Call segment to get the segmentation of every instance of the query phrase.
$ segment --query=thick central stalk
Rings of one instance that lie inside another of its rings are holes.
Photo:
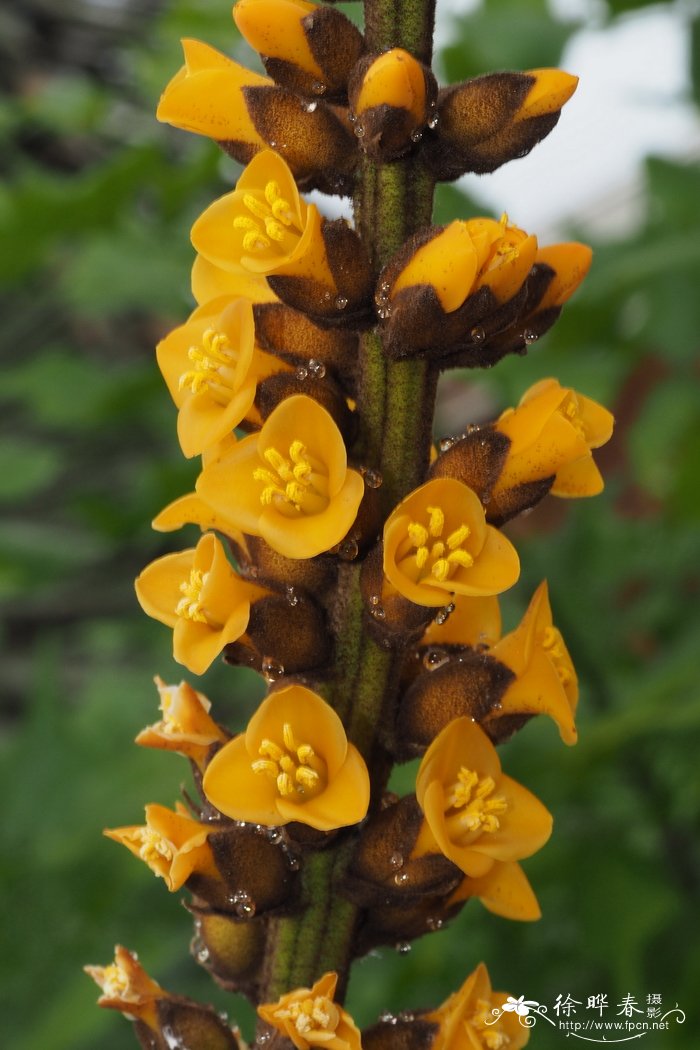
[[[422,482],[428,462],[436,377],[425,361],[390,361],[383,352],[381,327],[362,334],[358,398],[360,434],[351,455],[383,477],[379,492],[384,516],[413,488]],[[312,984],[324,971],[337,970],[341,997],[346,987],[359,909],[341,896],[339,884],[352,848],[352,840],[341,831],[336,842],[322,850],[306,852],[302,872],[301,907],[297,915],[271,922],[262,1000],[271,1001],[293,988]],[[359,747],[369,765],[374,806],[378,805],[387,775],[386,760],[375,742],[381,718],[393,710],[398,655],[379,646],[368,632],[359,585],[360,563],[341,564],[333,618],[335,657],[332,676],[323,692],[344,720],[349,738]],[[356,225],[367,247],[376,276],[395,251],[417,229],[430,223],[434,185],[415,153],[383,166],[364,160],[354,201]],[[408,0],[400,5],[391,0],[365,0],[366,36],[370,51],[402,46],[428,64],[431,56],[434,0]]]

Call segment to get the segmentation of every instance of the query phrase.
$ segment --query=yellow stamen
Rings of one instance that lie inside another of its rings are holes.
[[[430,535],[436,538],[441,536],[445,521],[444,513],[440,507],[428,507],[427,509],[430,516],[429,527]]]
[[[237,354],[231,347],[225,334],[210,328],[203,333],[201,346],[191,346],[188,351],[188,358],[195,365],[193,370],[182,373],[179,380],[179,389],[190,388],[194,395],[206,390],[221,395],[227,401],[233,388],[231,381],[237,358]]]
[[[473,558],[467,551],[460,549],[452,551],[448,556],[447,560],[449,564],[456,564],[465,568],[471,568],[475,562]]]
[[[428,530],[421,524],[414,522],[409,524],[407,531],[410,539],[414,546],[419,547],[425,546],[429,537]]]
[[[259,744],[258,753],[261,757],[250,763],[254,772],[264,774],[274,780],[281,796],[288,798],[294,795],[298,800],[303,796],[310,797],[325,787],[325,763],[317,757],[312,746],[304,742],[297,742],[291,723],[285,723],[282,728],[282,743],[278,744],[266,738]]]
[[[243,198],[243,204],[255,217],[264,221],[269,217],[269,209],[252,194],[245,194]]]
[[[332,1000],[325,996],[319,996],[314,998],[308,997],[302,1000],[293,1001],[286,1006],[275,1011],[275,1016],[281,1020],[291,1020],[301,1036],[314,1030],[332,1033],[336,1031],[340,1018],[339,1010]]]
[[[490,833],[496,831],[500,826],[499,817],[508,810],[508,802],[502,796],[490,797],[495,789],[495,782],[491,776],[479,777],[475,771],[461,767],[458,775],[458,779],[453,785],[447,797],[447,809],[459,810],[458,821],[463,831],[468,834],[480,831]]]
[[[201,597],[201,592],[207,577],[202,571],[193,568],[190,573],[189,579],[182,582],[179,588],[184,597],[177,604],[175,611],[177,615],[195,622],[208,623],[206,615],[202,608]]]
[[[423,568],[428,560],[429,556],[429,552],[427,546],[422,546],[417,549],[416,555],[416,562],[419,569]]]
[[[470,528],[463,523],[459,528],[450,533],[447,539],[447,546],[452,551],[460,547],[469,536],[471,532]]]
[[[438,559],[443,557],[445,550],[445,544],[441,541],[437,541],[432,547],[430,553],[432,558]]]
[[[171,847],[167,841],[153,829],[145,827],[140,830],[139,836],[141,840],[141,844],[139,850],[139,857],[148,863],[152,863],[162,859],[167,861],[171,861],[173,857],[173,852]]]
[[[253,479],[265,483],[260,496],[261,503],[266,507],[274,504],[287,505],[297,511],[301,511],[308,496],[313,495],[317,497],[322,494],[314,487],[317,482],[318,474],[313,484],[311,479],[314,472],[314,467],[309,457],[304,443],[295,438],[289,446],[289,459],[284,456],[274,447],[267,448],[263,453],[263,457],[272,468],[272,472],[264,468],[256,468],[253,472]]]
[[[265,221],[265,228],[267,236],[273,240],[279,242],[283,240],[285,232],[283,226],[273,218],[269,217]]]
[[[251,231],[245,234],[242,244],[244,251],[248,252],[253,251],[261,251],[270,246],[270,240],[260,232]]]
[[[444,582],[450,577],[450,564],[447,559],[441,558],[433,563],[431,570],[431,575],[440,582]]]
[[[461,546],[470,538],[471,529],[464,523],[449,532],[446,538],[441,538],[446,524],[445,514],[441,507],[429,506],[425,508],[428,515],[428,526],[416,521],[410,522],[407,527],[407,535],[410,542],[416,549],[415,556],[416,566],[420,574],[418,580],[426,578],[439,583],[446,583],[460,568],[471,568],[474,562],[473,556]],[[429,545],[431,537],[435,540]]]

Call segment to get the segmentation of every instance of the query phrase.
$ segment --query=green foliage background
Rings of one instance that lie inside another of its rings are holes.
[[[132,748],[133,734],[155,716],[154,672],[178,681],[167,632],[140,615],[130,581],[149,559],[195,538],[164,538],[148,529],[151,516],[190,486],[195,470],[177,452],[173,411],[151,353],[155,341],[189,312],[189,223],[236,175],[210,142],[160,127],[151,116],[160,90],[179,63],[178,37],[192,35],[234,52],[239,46],[224,0],[128,0],[111,6],[83,0],[22,0],[0,14],[0,161],[6,181],[0,191],[0,348],[3,362],[0,407],[7,432],[0,451],[0,599],[3,608],[2,795],[5,821],[1,864],[4,912],[0,991],[4,1046],[17,1050],[116,1050],[133,1044],[126,1021],[94,1008],[95,988],[79,969],[85,961],[107,962],[117,940],[138,951],[145,965],[167,988],[227,1007],[246,1028],[251,1011],[218,991],[187,953],[189,917],[142,865],[99,835],[102,827],[139,821],[145,801],[173,802],[186,769],[176,758]],[[509,404],[536,378],[552,374],[613,406],[619,421],[616,439],[601,457],[608,484],[603,498],[569,507],[552,500],[511,530],[523,557],[524,576],[505,612],[512,626],[540,578],[549,577],[554,609],[583,680],[579,745],[566,750],[551,724],[533,723],[507,746],[506,765],[553,809],[557,825],[552,844],[526,864],[545,914],[538,925],[509,923],[470,905],[451,927],[417,943],[409,956],[388,950],[357,965],[349,1005],[361,1024],[383,1011],[438,1004],[483,957],[497,986],[551,1004],[557,995],[607,993],[610,1003],[655,992],[689,1012],[688,1021],[648,1047],[660,1050],[695,1046],[699,1020],[691,1017],[700,982],[698,813],[700,809],[698,655],[700,401],[697,356],[700,327],[700,176],[697,166],[650,158],[644,167],[646,219],[632,239],[597,244],[594,270],[557,327],[527,358],[507,361],[492,374],[452,378],[445,386],[446,401],[458,381],[478,382],[480,403]],[[457,21],[442,59],[443,79],[455,80],[494,69],[554,65],[576,24],[551,21],[544,0],[491,0]],[[242,726],[260,691],[254,677],[217,666],[203,684],[223,718]],[[439,219],[483,209],[452,189],[440,192]],[[689,18],[694,97],[700,97],[700,30]],[[546,1050],[562,1045],[564,1037],[540,1023],[531,1043]],[[606,15],[612,23],[643,3],[610,0]]]

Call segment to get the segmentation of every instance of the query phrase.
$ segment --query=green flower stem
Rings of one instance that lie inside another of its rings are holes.
[[[422,481],[428,462],[437,373],[424,361],[390,361],[383,352],[380,329],[363,334],[360,354],[358,402],[362,429],[352,453],[355,460],[382,473],[380,493],[384,516],[412,489]],[[352,840],[340,831],[336,842],[323,850],[306,852],[302,869],[301,904],[295,915],[271,921],[261,999],[269,1003],[293,988],[310,986],[323,972],[337,970],[341,997],[346,987],[359,909],[340,895],[340,885],[352,848]],[[360,564],[350,563],[340,566],[336,605],[332,612],[335,658],[333,672],[323,692],[343,719],[350,739],[360,749],[370,768],[374,805],[378,805],[388,774],[387,759],[377,741],[378,728],[393,710],[397,685],[397,654],[380,646],[369,633],[360,590]],[[376,276],[409,235],[431,222],[434,183],[415,155],[384,165],[363,161],[355,204],[356,224],[369,251]],[[426,63],[430,63],[435,0],[365,0],[366,35],[371,51],[402,45]]]

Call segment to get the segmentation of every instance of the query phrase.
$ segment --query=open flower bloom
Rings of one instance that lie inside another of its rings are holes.
[[[499,709],[493,712],[494,719],[512,714],[525,715],[547,714],[557,723],[562,740],[569,745],[577,743],[577,733],[574,718],[578,701],[578,682],[574,667],[561,634],[553,624],[546,580],[537,589],[519,626],[500,640],[490,651],[491,655],[509,668],[516,675],[501,698]]]
[[[521,1023],[518,1015],[513,1011],[503,1011],[503,1005],[511,998],[507,993],[493,991],[486,966],[481,962],[458,991],[454,993],[436,1010],[423,1015],[421,1019],[438,1024],[438,1029],[431,1046],[431,1050],[505,1050],[521,1050],[529,1040],[529,1028]]]
[[[177,802],[175,812],[155,803],[145,806],[146,824],[142,826],[129,826],[105,830],[105,835],[127,847],[133,854],[146,863],[156,876],[162,877],[171,893],[180,889],[193,873],[204,874],[216,877],[217,872],[207,838],[213,827],[192,819],[181,804]]]
[[[141,1021],[154,1029],[157,1024],[155,1003],[160,999],[167,997],[167,993],[150,977],[139,963],[136,956],[118,944],[115,949],[114,962],[104,967],[91,965],[84,967],[85,972],[89,974],[101,989],[102,994],[98,1000],[99,1006],[118,1010],[130,1017]]]
[[[501,617],[499,601],[496,596],[467,597],[456,595],[451,603],[455,607],[446,615],[439,615],[429,624],[420,641],[421,646],[453,645],[474,648],[494,645],[501,636]]]
[[[502,773],[496,749],[481,728],[468,717],[460,717],[449,723],[438,735],[428,749],[421,763],[416,780],[416,796],[425,818],[413,852],[415,857],[432,852],[441,852],[467,875],[477,877],[487,874],[497,861],[513,861],[529,856],[543,846],[551,834],[552,817],[543,805],[526,789]]]
[[[205,468],[197,482],[197,492],[204,501],[245,533],[263,538],[273,550],[289,558],[306,559],[327,551],[342,540],[354,522],[364,491],[364,483],[359,472],[347,468],[347,455],[342,436],[330,414],[313,399],[302,394],[284,399],[270,414],[259,433],[243,439],[220,461]]]
[[[300,195],[289,167],[277,153],[267,149],[256,155],[243,172],[234,191],[219,198],[201,215],[192,228],[192,243],[200,254],[214,264],[233,273],[288,276],[309,278],[328,287],[329,294],[335,294],[335,282],[329,266],[321,230],[322,217],[314,205],[308,205]]]
[[[400,272],[389,291],[391,300],[404,289],[426,284],[433,287],[444,312],[450,313],[458,309],[470,295],[485,286],[490,288],[499,303],[505,302],[519,291],[535,260],[537,249],[537,238],[510,224],[505,213],[499,222],[484,218],[456,220],[438,231],[417,249]]]
[[[219,514],[194,492],[178,498],[165,507],[153,520],[151,524],[156,531],[168,532],[178,529],[187,524],[197,524],[204,531],[214,529],[225,534],[242,550],[246,549],[245,539],[239,529],[225,517]],[[235,442],[226,447],[232,448]]]
[[[491,912],[505,918],[522,921],[534,921],[541,918],[541,912],[537,899],[527,878],[520,864],[513,862],[498,862],[483,876],[476,878],[465,878],[449,898],[447,906],[473,898],[477,899]]]
[[[474,492],[458,480],[437,477],[410,493],[392,512],[384,527],[384,572],[390,584],[403,596],[416,604],[435,607],[447,605],[450,595],[481,596],[498,594],[512,586],[519,577],[519,559],[514,547],[502,533],[486,524],[483,506]]]
[[[182,41],[185,64],[170,81],[163,92],[156,113],[157,119],[185,130],[207,136],[219,141],[243,142],[252,151],[266,148],[267,144],[257,131],[248,111],[243,90],[248,87],[273,86],[272,81],[243,67],[209,45],[196,40],[188,39]]]
[[[145,568],[135,582],[138,600],[145,612],[173,629],[173,658],[195,674],[203,674],[227,644],[240,638],[247,628],[251,602],[267,592],[242,580],[228,563],[222,544],[212,533],[205,533],[195,548],[161,557]]]
[[[276,1003],[262,1004],[258,1007],[258,1013],[263,1020],[289,1038],[298,1050],[307,1050],[311,1047],[322,1046],[334,1050],[361,1050],[361,1035],[350,1015],[339,1005],[333,1001],[337,982],[337,973],[325,973],[311,988],[300,988],[285,994]]]
[[[258,382],[265,377],[290,368],[277,358],[259,349],[255,343],[255,327],[252,304],[248,299],[223,297],[197,308],[185,324],[175,329],[159,343],[156,351],[158,363],[172,397],[179,410],[177,428],[179,441],[185,455],[189,457],[202,453],[232,431],[245,417],[258,426],[262,420],[253,405]]]
[[[275,691],[264,701],[253,716],[244,734],[233,739],[217,752],[207,767],[203,782],[205,796],[221,812],[234,819],[274,826],[297,821],[322,831],[327,831],[358,823],[366,814],[369,802],[369,780],[365,763],[357,749],[348,741],[340,718],[322,698],[307,688],[296,684]]]
[[[206,755],[213,744],[227,740],[226,734],[209,715],[211,703],[205,695],[193,689],[188,683],[183,681],[178,685],[168,685],[157,675],[155,681],[160,697],[161,720],[142,730],[137,736],[135,742],[141,746],[177,752],[195,761],[201,768]]]
[[[554,477],[550,491],[554,496],[579,497],[596,495],[603,489],[603,480],[591,454],[591,449],[600,447],[611,438],[614,420],[610,412],[596,402],[569,388],[562,387],[556,379],[548,378],[536,383],[525,392],[517,408],[507,409],[496,422],[495,429],[509,438],[511,442],[503,469],[493,490],[493,497],[516,486]]]

